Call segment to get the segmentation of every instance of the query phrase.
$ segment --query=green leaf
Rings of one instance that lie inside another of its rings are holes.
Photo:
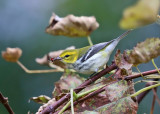
[[[50,99],[51,101],[51,98],[47,96],[43,95],[41,95],[37,97],[33,97],[29,99],[37,103],[42,104],[46,104]]]

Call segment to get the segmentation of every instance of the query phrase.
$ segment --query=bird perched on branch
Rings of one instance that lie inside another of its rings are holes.
[[[61,53],[60,56],[59,56],[55,58],[51,58],[52,61],[56,60],[60,60],[66,64],[68,68],[73,69],[77,72],[85,74],[91,74],[97,72],[106,65],[109,59],[112,52],[115,48],[121,39],[125,37],[131,30],[129,30],[125,32],[117,38],[112,40],[108,42],[99,43],[92,46],[87,46],[82,48],[69,50],[66,50]]]

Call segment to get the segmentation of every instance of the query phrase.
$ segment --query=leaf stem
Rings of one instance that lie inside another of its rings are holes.
[[[145,82],[149,83],[148,82],[156,83],[160,83],[159,81],[149,80],[138,80],[140,81],[136,81],[134,84],[134,85],[138,83]]]
[[[152,63],[160,75],[160,71],[159,71],[157,66],[154,61],[154,59],[152,59]]]
[[[87,36],[88,41],[90,46],[93,46],[93,44],[90,36]]]
[[[73,90],[72,87],[70,91],[71,97],[71,110],[72,114],[74,114],[74,106],[73,101],[74,103],[73,94]]]
[[[141,72],[138,67],[137,65],[136,67],[137,71],[139,72],[143,79],[146,79]]]
[[[160,86],[160,83],[154,85],[152,85],[144,88],[129,96],[131,97],[135,97],[143,92],[156,87]]]
[[[64,69],[60,68],[55,69],[41,70],[30,70],[25,67],[20,61],[17,61],[17,64],[27,73],[45,73],[58,72],[64,72]]]
[[[77,94],[77,99],[92,92],[97,90],[105,86],[106,85],[101,85],[103,86],[96,87],[84,92]],[[71,109],[73,107],[71,103],[71,100],[62,108],[62,110],[57,114],[62,114],[69,106],[71,104]],[[73,101],[75,101],[75,98],[73,98]],[[71,95],[72,98],[73,94],[73,92]],[[73,110],[74,112],[74,109]],[[72,114],[73,114],[73,113],[72,112]]]

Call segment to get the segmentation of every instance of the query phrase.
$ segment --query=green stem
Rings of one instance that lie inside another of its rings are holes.
[[[156,87],[160,86],[160,83],[154,85],[152,85],[144,88],[129,96],[131,97],[135,97],[143,92]]]
[[[145,82],[149,82],[160,83],[159,81],[147,80],[139,80],[138,82],[137,80],[134,84],[134,85],[138,83]]]
[[[159,71],[157,66],[154,61],[154,59],[152,59],[152,63],[160,75],[160,71]]]
[[[83,96],[88,94],[101,88],[105,86],[106,85],[102,85],[102,86],[97,87],[84,92],[77,94],[77,99]],[[70,106],[71,102],[70,100],[62,109],[58,114],[61,114]],[[73,101],[77,100],[74,98],[73,97]]]
[[[102,86],[97,87],[84,92],[78,94],[77,97],[78,98],[79,98],[85,95],[97,90],[105,86],[106,85],[102,85]]]
[[[71,101],[71,110],[72,114],[74,114],[74,108],[73,99],[74,101],[73,96],[73,89],[71,88],[70,92],[71,98],[70,103]]]
[[[143,79],[146,79],[141,72],[138,67],[137,65],[136,67],[137,71],[139,72]]]
[[[70,105],[72,103],[69,101],[62,109],[58,114],[62,114]]]
[[[73,90],[73,96],[76,100],[78,96],[77,95]]]
[[[149,75],[145,77],[148,79],[160,79],[160,75]]]
[[[91,46],[93,46],[93,44],[90,36],[87,37],[87,38],[90,45]]]

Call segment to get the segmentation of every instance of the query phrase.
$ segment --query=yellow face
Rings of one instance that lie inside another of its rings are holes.
[[[76,50],[65,50],[65,51],[61,53],[59,57],[63,59],[61,60],[65,63],[75,63],[75,62],[78,58],[78,51]]]

